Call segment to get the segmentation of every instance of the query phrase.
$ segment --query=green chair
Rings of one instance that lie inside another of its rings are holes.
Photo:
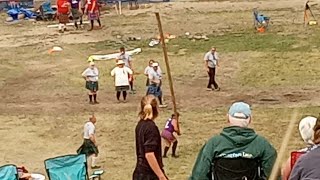
[[[0,169],[0,180],[17,180],[19,179],[18,174],[17,167],[15,165],[9,164],[7,165],[1,166]]]
[[[49,180],[88,180],[87,162],[86,157],[83,153],[78,155],[68,155],[51,158],[44,161],[46,170]]]

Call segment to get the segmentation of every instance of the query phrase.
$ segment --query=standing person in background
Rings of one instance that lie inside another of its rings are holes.
[[[80,4],[82,15],[80,17],[80,26],[83,26],[83,17],[86,12],[85,11],[86,4],[86,0],[80,0]]]
[[[86,154],[86,157],[89,159],[91,156],[91,168],[94,169],[99,168],[101,167],[96,165],[96,164],[99,152],[98,150],[98,146],[96,141],[95,128],[96,118],[93,114],[89,119],[90,120],[86,122],[84,126],[84,131],[83,135],[84,141],[77,151],[78,154]]]
[[[71,11],[74,23],[75,28],[78,29],[78,24],[77,24],[79,19],[82,17],[82,13],[81,6],[82,6],[81,4],[81,0],[70,0],[71,6]]]
[[[178,125],[178,121],[180,114],[178,113],[175,114],[172,114],[171,118],[168,119],[165,126],[165,129],[162,131],[161,136],[165,141],[164,155],[163,156],[165,159],[167,156],[167,152],[168,152],[171,145],[172,144],[173,144],[172,149],[172,157],[177,158],[180,156],[176,155],[176,151],[178,143],[178,142],[173,133],[176,132],[180,137],[180,130]]]
[[[97,0],[86,0],[85,12],[88,14],[88,19],[90,20],[91,24],[91,29],[90,27],[89,31],[92,31],[94,27],[94,22],[96,19],[99,25],[99,28],[102,28],[101,22],[99,17],[99,15],[100,17],[98,4]]]
[[[149,95],[142,98],[140,105],[141,105],[141,109],[139,113],[139,117],[140,119],[136,127],[135,131],[136,151],[137,161],[135,169],[133,175],[133,180],[168,180],[164,172],[163,168],[161,142],[161,138],[159,130],[154,121],[158,117],[159,113],[156,100],[154,96]]]
[[[95,63],[94,62],[90,62],[89,67],[82,73],[82,77],[86,80],[86,84],[85,86],[87,90],[89,90],[88,94],[89,96],[89,103],[92,104],[99,104],[99,102],[97,100],[97,92],[99,89],[98,80],[99,72],[97,67],[95,67]],[[94,100],[93,102],[92,100],[92,96]]]
[[[207,86],[207,90],[210,91],[211,91],[215,90],[220,91],[220,87],[218,85],[215,80],[216,70],[217,67],[219,67],[219,61],[218,54],[215,47],[212,47],[210,51],[205,54],[204,58],[205,64],[205,68],[209,76],[209,81]]]
[[[57,15],[59,22],[59,26],[58,26],[60,34],[67,30],[66,25],[68,22],[69,24],[69,19],[71,8],[71,6],[69,0],[57,0]]]
[[[125,64],[125,66],[129,68],[133,71],[134,71],[133,68],[132,60],[131,56],[127,53],[126,52],[124,47],[121,47],[120,49],[120,53],[117,58],[116,60],[119,61],[117,60],[122,60]],[[133,82],[134,80],[133,75],[129,82],[130,86],[131,94],[135,94],[135,90],[133,86]]]
[[[149,77],[149,72],[152,72],[153,70],[152,64],[156,62],[154,60],[150,60],[148,65],[145,69],[144,71],[144,75],[147,77],[146,84],[147,88],[149,85],[149,80],[148,75]],[[160,67],[161,66],[158,66],[157,71],[161,76],[161,77],[160,81],[162,78],[162,71]],[[162,80],[161,83],[162,85]]]
[[[158,97],[159,103],[160,103],[159,107],[162,108],[164,108],[168,106],[164,104],[163,103],[162,98],[161,81],[161,74],[159,74],[158,69],[159,64],[157,63],[153,63],[152,65],[153,69],[149,71],[148,77],[149,79],[149,84],[147,93],[148,95],[151,94],[157,97]]]
[[[132,71],[131,69],[123,65],[126,64],[121,60],[120,60],[116,63],[117,65],[111,72],[111,76],[114,77],[115,82],[116,96],[119,103],[120,101],[120,97],[122,91],[124,103],[125,101],[126,103],[127,92],[129,89],[129,82],[132,77],[133,72]]]

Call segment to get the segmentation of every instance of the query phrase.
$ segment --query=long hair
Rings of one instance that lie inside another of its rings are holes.
[[[149,119],[153,120],[158,117],[159,113],[158,108],[158,104],[156,99],[155,96],[151,95],[146,95],[148,96],[144,96],[141,101],[141,108],[139,114],[140,119],[147,120],[145,119]]]
[[[314,143],[316,144],[320,144],[320,113],[317,119],[316,123],[314,127]]]

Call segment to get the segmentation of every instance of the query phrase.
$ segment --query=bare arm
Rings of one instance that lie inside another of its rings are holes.
[[[96,140],[94,135],[92,133],[89,138],[96,146]]]
[[[93,1],[93,5],[91,11],[92,12],[93,12],[96,6],[96,1]]]
[[[167,179],[161,169],[158,163],[154,154],[154,152],[148,152],[150,153],[146,153],[145,156],[148,162],[148,163],[153,171],[158,177],[161,180],[167,180]]]
[[[173,119],[172,122],[174,129],[175,132],[179,135],[180,135],[180,129],[178,125],[178,120],[177,119]]]

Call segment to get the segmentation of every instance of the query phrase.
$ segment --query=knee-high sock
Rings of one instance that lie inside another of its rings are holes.
[[[95,167],[96,165],[96,164],[98,157],[97,157],[94,155],[92,156],[91,167]]]
[[[120,100],[121,91],[117,91],[116,94],[117,100]]]
[[[127,92],[125,91],[121,92],[123,93],[123,99],[126,100],[127,94]]]
[[[169,146],[165,146],[164,151],[164,155],[162,156],[166,157],[167,156],[167,152],[168,152],[170,147]]]
[[[172,155],[175,156],[176,154],[176,152],[178,141],[176,141],[173,143],[172,150]]]
[[[162,96],[158,96],[159,102],[161,106],[162,104]]]

